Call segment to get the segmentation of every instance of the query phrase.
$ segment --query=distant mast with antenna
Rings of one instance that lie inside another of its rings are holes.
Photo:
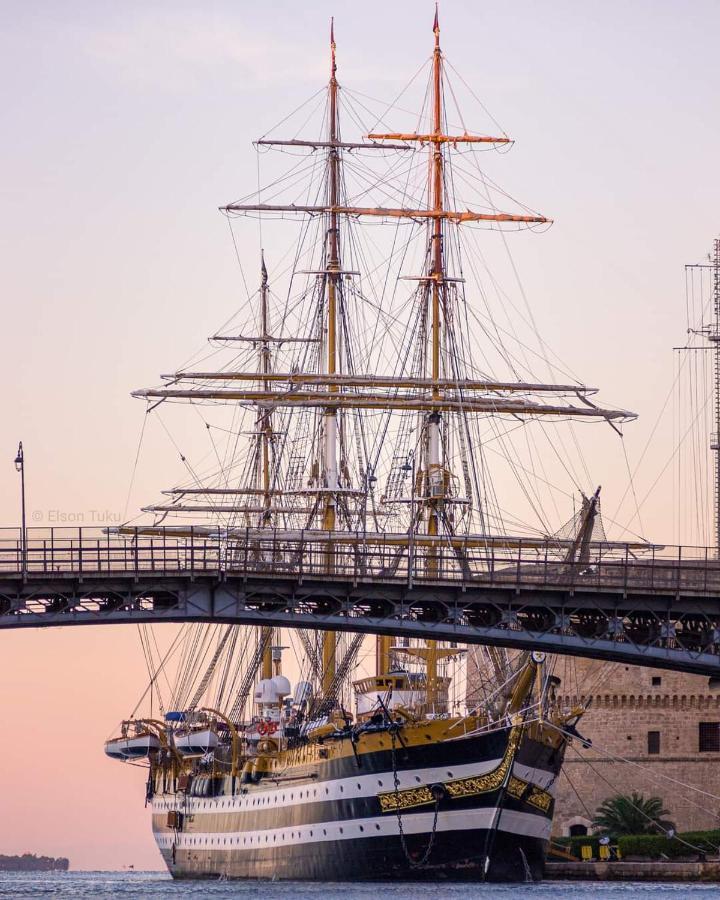
[[[715,239],[712,258],[714,319],[714,327],[708,331],[708,340],[714,344],[714,407],[715,429],[711,439],[711,448],[715,453],[714,479],[715,521],[715,538],[717,554],[720,559],[720,239]]]
[[[714,497],[713,520],[716,554],[720,559],[720,238],[716,238],[713,245],[713,251],[708,257],[709,263],[685,265],[686,270],[710,270],[712,279],[713,303],[713,323],[708,325],[702,325],[699,329],[688,327],[688,333],[707,339],[708,345],[677,347],[676,350],[711,350],[713,354],[713,404],[714,426],[710,439],[710,448],[715,454],[713,470],[714,476]]]

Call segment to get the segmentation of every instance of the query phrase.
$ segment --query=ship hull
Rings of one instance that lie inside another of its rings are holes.
[[[279,784],[269,779],[231,791],[230,778],[194,782],[193,789],[199,796],[171,793],[159,794],[153,799],[155,836],[170,873],[177,878],[212,877],[333,881],[437,880],[512,881],[540,880],[552,821],[554,784],[562,763],[563,748],[522,736],[515,738],[509,729],[444,742],[364,754],[359,762],[352,756],[322,764],[298,779]],[[180,827],[168,828],[168,813],[181,812]],[[436,791],[428,802],[429,789]]]
[[[369,881],[439,881],[536,882],[542,880],[547,840],[508,832],[464,828],[436,834],[429,863],[418,866],[411,865],[398,838],[380,837],[349,841],[328,841],[318,845],[304,845],[241,853],[230,851],[200,851],[191,855],[177,850],[175,864],[168,854],[163,854],[170,873],[177,879],[220,877],[231,879],[244,879],[342,882]],[[418,836],[420,840],[408,842],[418,848],[416,856],[421,857],[431,836],[428,830]],[[487,872],[483,849],[490,838],[493,844]]]

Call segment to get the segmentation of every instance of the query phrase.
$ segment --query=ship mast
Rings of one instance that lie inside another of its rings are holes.
[[[433,85],[433,136],[436,140],[430,144],[432,163],[430,169],[432,208],[436,215],[432,223],[431,253],[432,265],[430,275],[432,314],[431,337],[432,377],[434,384],[432,395],[434,400],[440,401],[441,394],[438,384],[440,377],[441,329],[441,291],[444,287],[443,221],[443,153],[440,138],[442,134],[442,59],[438,11],[436,7],[433,29],[435,40],[432,75]],[[427,532],[433,538],[439,533],[439,505],[442,501],[445,481],[440,453],[441,435],[440,431],[441,413],[433,410],[428,419],[427,474],[428,515]],[[426,670],[426,696],[428,709],[434,711],[437,699],[437,668],[438,660],[437,641],[427,641]],[[433,552],[428,558],[429,576],[437,575],[437,560]]]
[[[328,172],[328,193],[327,200],[330,210],[327,214],[327,270],[326,274],[327,296],[327,342],[326,371],[330,379],[337,373],[337,295],[340,267],[337,208],[338,204],[339,157],[338,152],[338,116],[337,101],[338,85],[336,75],[336,46],[334,36],[334,20],[331,19],[330,43],[331,51],[331,67],[329,87]],[[323,445],[325,492],[325,503],[323,524],[324,530],[331,532],[335,531],[338,481],[338,416],[336,407],[328,406],[324,413]],[[336,648],[337,636],[335,632],[324,632],[322,647],[322,690],[324,695],[330,691],[336,672]],[[328,572],[333,569],[333,550],[328,547]],[[330,381],[329,394],[337,393],[338,386]]]
[[[428,259],[429,271],[424,283],[430,306],[430,342],[431,396],[436,406],[427,417],[425,429],[425,450],[426,466],[424,491],[427,516],[427,534],[432,538],[438,537],[446,480],[441,454],[441,414],[442,402],[441,373],[442,315],[444,308],[445,271],[444,250],[444,169],[443,146],[450,138],[443,133],[443,102],[442,81],[443,59],[440,43],[439,15],[437,5],[433,24],[434,44],[432,67],[432,132],[423,138],[429,142],[430,152],[428,204],[430,234]],[[424,650],[416,650],[414,655],[424,660],[426,681],[426,695],[428,710],[434,710],[438,697],[438,661],[448,655],[437,648],[437,642],[429,639]],[[389,667],[390,639],[380,635],[377,640],[376,658],[378,666],[378,674],[384,674]],[[434,544],[427,557],[428,576],[432,578],[438,574],[437,550]],[[376,139],[390,136],[380,135],[369,135]],[[410,527],[413,531],[417,524],[411,521]],[[410,491],[415,492],[414,478]],[[405,140],[412,136],[397,135]]]
[[[260,407],[259,435],[260,447],[261,480],[263,493],[263,511],[261,519],[262,526],[268,526],[272,523],[271,500],[270,451],[273,438],[272,412],[270,407]],[[261,341],[259,345],[260,363],[260,371],[265,376],[269,375],[271,368],[271,353],[269,341],[268,302],[268,275],[263,252],[261,249],[261,287],[260,291],[261,309]],[[273,628],[261,628],[260,643],[263,648],[261,671],[261,679],[271,679],[273,675]],[[266,391],[269,384],[266,376],[263,381],[263,386]]]
[[[272,412],[270,407],[261,407],[260,425],[261,459],[261,478],[262,482],[264,511],[262,515],[262,525],[270,525],[272,519],[271,500],[270,450],[273,438]],[[269,387],[268,376],[271,370],[271,353],[269,341],[268,305],[268,276],[264,256],[264,251],[261,251],[261,287],[260,291],[261,309],[261,332],[262,340],[260,344],[260,369],[263,376],[263,389],[267,391]]]
[[[432,224],[431,251],[431,295],[432,315],[431,338],[432,378],[434,384],[432,395],[434,400],[440,401],[441,393],[438,384],[440,378],[441,322],[441,290],[444,280],[443,231],[443,157],[440,139],[442,135],[442,59],[438,13],[436,8],[433,28],[435,39],[433,58],[433,141],[430,146],[432,163],[430,169],[432,208],[436,215]],[[433,411],[428,420],[427,477],[428,492],[428,533],[433,536],[438,534],[439,517],[438,508],[439,499],[443,493],[443,476],[440,457],[440,411]],[[431,567],[436,565],[431,559]]]
[[[436,8],[430,92],[430,121],[425,133],[367,134],[362,142],[344,142],[340,134],[334,25],[331,20],[327,123],[321,140],[259,140],[258,145],[326,151],[325,187],[318,201],[308,196],[304,203],[233,202],[221,208],[227,215],[270,214],[316,217],[323,236],[321,270],[302,273],[318,277],[319,306],[314,321],[321,329],[314,337],[271,337],[267,319],[267,277],[263,266],[259,373],[227,368],[220,372],[180,371],[163,377],[169,384],[134,392],[137,397],[237,404],[256,407],[259,437],[256,488],[189,488],[169,493],[262,497],[260,529],[273,527],[275,510],[292,517],[309,514],[305,523],[323,543],[324,565],[329,575],[338,571],[338,557],[355,539],[340,520],[348,515],[347,499],[363,498],[365,489],[351,490],[343,451],[344,410],[416,413],[420,414],[418,478],[412,465],[410,531],[388,536],[400,545],[397,560],[412,542],[425,548],[425,573],[432,579],[440,574],[441,543],[460,555],[468,545],[468,535],[459,544],[449,506],[470,502],[454,496],[450,474],[449,423],[457,415],[571,418],[629,421],[632,413],[598,407],[588,398],[596,391],[581,384],[542,384],[474,377],[453,368],[449,359],[452,292],[447,283],[462,280],[448,277],[445,241],[454,231],[444,223],[544,224],[551,221],[539,214],[458,209],[445,185],[451,150],[464,146],[510,144],[510,137],[445,133],[443,99],[444,58],[440,46],[440,27]],[[344,218],[425,223],[427,240],[424,264],[416,297],[422,311],[422,342],[418,347],[419,370],[408,376],[355,371],[351,355],[343,355],[343,278],[355,273],[342,271],[340,225]],[[355,205],[367,192],[351,198],[345,190],[341,151],[409,151],[428,147],[429,151],[427,202],[383,206]],[[319,430],[309,488],[284,490],[276,482],[271,414],[275,409],[303,413],[315,409]],[[272,371],[269,343],[319,342],[319,366],[313,371]],[[323,633],[321,693],[328,696],[341,668],[336,665],[337,632]],[[449,654],[431,641],[416,657],[426,661],[428,707],[437,701],[438,661]],[[159,512],[237,512],[243,507],[189,504],[147,508]],[[389,671],[393,639],[377,637],[376,660],[378,675]],[[314,493],[313,504],[308,510],[297,506],[294,497]],[[216,336],[220,340],[252,340],[244,336]],[[469,536],[485,547],[490,536]],[[564,396],[577,398],[580,403],[565,402]]]
[[[431,369],[432,399],[439,406],[442,399],[440,383],[441,327],[441,291],[444,280],[443,223],[444,201],[443,197],[442,108],[442,58],[438,11],[436,7],[433,29],[435,40],[432,68],[432,135],[430,140],[429,197],[429,211],[435,215],[431,218],[429,290],[431,329]],[[440,429],[441,413],[434,409],[427,418],[426,431],[426,472],[427,534],[435,538],[439,532],[439,507],[444,491],[444,478],[440,452],[441,436]],[[436,697],[437,673],[437,641],[428,641],[425,656],[428,707],[433,708]],[[378,636],[376,640],[376,674],[384,674],[389,670],[392,639],[386,636]],[[432,551],[428,557],[428,569],[431,576],[437,573],[437,559]],[[410,528],[415,530],[415,522],[411,522]],[[410,487],[414,494],[415,483]]]

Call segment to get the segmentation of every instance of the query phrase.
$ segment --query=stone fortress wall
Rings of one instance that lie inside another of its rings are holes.
[[[585,833],[600,802],[615,794],[636,791],[647,796],[660,796],[679,830],[720,828],[720,801],[682,786],[687,785],[720,797],[720,692],[710,689],[708,677],[576,658],[557,658],[555,673],[562,679],[557,691],[562,707],[574,706],[592,696],[591,706],[577,725],[580,735],[593,741],[593,748],[584,750],[576,739],[568,748],[565,764],[557,785],[554,833],[561,835]]]

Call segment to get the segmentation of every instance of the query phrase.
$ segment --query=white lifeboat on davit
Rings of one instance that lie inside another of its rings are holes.
[[[204,755],[215,750],[218,744],[218,735],[213,729],[209,728],[198,730],[182,733],[175,733],[174,740],[176,749],[182,756],[197,756]]]
[[[133,735],[127,735],[109,740],[105,743],[105,754],[111,758],[123,761],[146,758],[152,753],[159,751],[160,747],[160,742],[157,736],[149,732],[143,732]]]

